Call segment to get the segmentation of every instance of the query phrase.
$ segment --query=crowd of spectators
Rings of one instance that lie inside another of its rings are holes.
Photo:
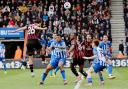
[[[102,40],[103,35],[106,34],[109,36],[110,40],[112,40],[111,37],[111,25],[110,21],[111,17],[109,6],[110,4],[110,0],[0,0],[0,27],[15,28],[23,27],[24,25],[29,24],[34,21],[39,21],[42,27],[47,27],[48,29],[42,32],[43,36],[41,37],[43,40],[50,39],[52,33],[59,33],[63,35],[67,45],[71,42],[69,42],[69,37],[71,33],[75,33],[75,31],[78,35],[79,40],[82,41],[86,35],[90,33],[95,38]],[[69,9],[65,9],[64,7],[64,3],[67,2],[67,1],[71,3],[71,8]],[[49,12],[50,10],[51,8],[53,11],[53,13]],[[128,15],[128,14],[126,15],[127,17]]]

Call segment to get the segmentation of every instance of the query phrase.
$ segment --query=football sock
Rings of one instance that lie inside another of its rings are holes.
[[[67,80],[66,79],[65,71],[63,70],[62,69],[61,74],[63,78],[63,80]]]
[[[75,76],[79,76],[79,75],[76,69],[72,66],[71,65],[71,70]]]
[[[4,71],[6,71],[7,70],[6,65],[7,64],[2,65],[4,66]]]
[[[88,83],[92,83],[92,77],[89,77],[88,79],[87,77]]]
[[[42,76],[42,81],[44,82],[47,76],[46,72],[45,74],[44,72]]]
[[[103,76],[99,76],[100,81],[104,81],[104,80]]]
[[[33,64],[29,65],[30,69],[31,72],[33,72]]]
[[[109,75],[112,75],[112,69],[113,67],[110,63],[107,67],[107,68]]]
[[[83,70],[80,70],[80,73],[86,78],[87,77],[87,73]]]

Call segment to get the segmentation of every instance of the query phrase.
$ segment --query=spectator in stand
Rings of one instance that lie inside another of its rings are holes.
[[[98,38],[98,39],[102,38],[102,35],[106,34],[110,36],[111,39],[111,27],[110,18],[111,16],[109,8],[110,0],[42,0],[23,0],[13,1],[7,0],[7,2],[3,1],[5,0],[1,0],[0,4],[0,27],[7,27],[8,24],[12,25],[14,22],[14,26],[10,26],[13,27],[21,27],[34,21],[35,20],[41,20],[42,22],[42,27],[45,26],[48,28],[47,30],[43,32],[45,37],[50,36],[53,32],[55,33],[59,33],[63,34],[65,39],[67,43],[67,45],[71,45],[70,44],[68,41],[69,36],[72,32],[73,33],[77,32],[81,39],[82,38],[83,39],[84,31],[86,35],[89,34],[93,34],[94,38]],[[126,26],[128,21],[127,22],[128,5],[126,4],[125,3],[124,10],[125,14],[125,18]],[[69,1],[71,4],[71,8],[69,9],[65,9],[64,6],[65,1]],[[9,17],[14,17],[12,22]],[[2,22],[4,23],[1,24],[1,21]],[[51,11],[53,12],[48,12]]]
[[[43,20],[43,21],[47,22],[48,20],[48,16],[45,8],[43,14],[41,17]]]
[[[64,29],[64,34],[67,35],[71,34],[71,28],[69,27],[69,23],[67,22],[64,24],[66,25]]]
[[[0,27],[3,27],[3,19],[4,18],[0,17]]]
[[[8,24],[9,20],[6,15],[5,17],[4,15],[3,22],[3,26],[5,26],[5,28]]]
[[[22,51],[20,47],[21,46],[17,46],[17,48],[15,52],[14,60],[21,60],[22,58]]]
[[[22,6],[19,6],[19,11],[23,13],[26,13],[28,11],[28,7],[24,4],[27,2],[24,2]]]
[[[121,40],[121,43],[119,45],[119,50],[124,56],[124,47],[123,40]]]
[[[10,8],[7,4],[2,10],[3,16],[8,16],[10,11]]]
[[[10,17],[9,16],[9,21],[7,27],[8,28],[12,28],[16,25],[15,24],[12,18]]]
[[[14,19],[16,22],[20,22],[21,17],[20,16],[18,12],[17,12],[15,16],[14,14]]]

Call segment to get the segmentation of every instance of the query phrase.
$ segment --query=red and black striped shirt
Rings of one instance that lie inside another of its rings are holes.
[[[83,51],[81,50],[80,50],[79,46],[80,48],[80,44],[77,44],[79,43],[75,40],[72,40],[71,43],[71,45],[74,45],[73,54],[74,52],[73,57],[73,58],[78,59],[82,59],[84,55]]]
[[[93,56],[93,49],[91,43],[92,45],[92,40],[91,42],[84,40],[86,41],[84,41],[81,43],[82,49],[84,53],[84,56],[89,57]]]
[[[35,29],[36,25],[34,24],[30,24],[27,29],[28,40],[29,39],[39,39],[40,38],[40,34],[39,30],[37,30]]]

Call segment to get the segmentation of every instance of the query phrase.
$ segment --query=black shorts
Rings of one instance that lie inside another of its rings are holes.
[[[74,65],[78,65],[81,66],[79,65],[84,65],[84,59],[80,58],[82,59],[79,59],[73,58],[73,61],[71,63]]]
[[[34,55],[34,52],[37,51],[39,53],[42,47],[38,39],[29,39],[27,43],[27,54],[30,56]]]

